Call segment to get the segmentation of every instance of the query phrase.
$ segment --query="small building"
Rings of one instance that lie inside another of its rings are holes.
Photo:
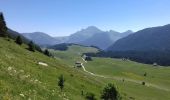
[[[76,62],[75,63],[75,67],[80,67],[78,68],[82,67],[82,64],[84,64],[78,61]]]
[[[155,62],[154,61],[153,66],[157,66],[159,65]]]

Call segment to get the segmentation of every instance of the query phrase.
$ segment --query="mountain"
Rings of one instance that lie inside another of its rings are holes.
[[[61,37],[54,37],[55,39],[61,43],[65,43],[67,40],[68,42],[69,36],[63,36]]]
[[[109,30],[111,31],[103,31],[94,26],[90,26],[88,27],[68,36],[58,37],[52,37],[48,35],[45,33],[40,32],[28,33],[23,33],[24,36],[29,39],[33,41],[37,44],[41,46],[51,46],[56,44],[65,43],[71,43],[83,45],[88,46],[95,46],[101,48],[99,49],[104,49],[108,48],[112,44],[119,39],[124,37],[134,32],[130,31],[128,31],[121,33],[115,31]]]
[[[93,35],[97,33],[101,33],[102,31],[101,30],[94,26],[90,26],[85,29],[83,29],[75,33],[70,35],[68,40],[67,43],[82,43],[80,42],[84,41],[89,38],[93,36]]]
[[[15,40],[17,37],[17,36],[21,36],[22,39],[25,44],[26,42],[26,44],[30,42],[30,40],[25,37],[21,34],[11,29],[8,29],[7,31],[10,37],[11,38]]]
[[[108,50],[113,51],[130,51],[128,50],[143,51],[154,50],[159,51],[170,50],[170,24],[168,25],[162,26],[149,28],[141,30],[135,33],[130,35],[115,42]]]
[[[170,28],[170,24],[168,25],[163,26],[148,28],[144,29],[137,32],[128,36],[117,41],[110,47],[108,49],[109,52],[104,53],[100,53],[100,55],[105,56],[105,55],[110,57],[119,58],[127,58],[131,60],[143,63],[152,64],[154,63],[165,66],[169,66],[170,64]]]
[[[56,39],[61,40],[63,40],[62,43],[72,43],[88,46],[96,46],[100,48],[101,49],[105,49],[107,48],[117,40],[126,36],[134,32],[130,31],[131,30],[121,33],[115,31],[109,30],[111,31],[103,31],[94,26],[90,26],[77,32],[65,38],[66,37],[59,38],[61,37],[57,37]]]
[[[49,35],[45,33],[41,32],[34,32],[32,33],[22,33],[23,36],[31,40],[37,44],[41,46],[53,45],[61,42],[58,40],[57,40]]]
[[[41,32],[34,32],[32,33],[23,33],[23,37],[24,36],[29,39],[33,41],[37,44],[41,45],[42,46],[49,45],[53,45],[59,42],[55,40],[57,39],[55,39],[49,35],[45,33]]]
[[[99,47],[99,48],[104,50],[108,48],[110,46],[116,41],[119,39],[124,37],[134,32],[130,31],[128,31],[121,33],[114,31],[110,30],[112,31],[100,32],[102,33],[95,34],[91,37],[87,39],[86,40],[81,42],[80,44],[84,45],[91,46],[91,45]]]
[[[35,32],[31,33],[22,33],[22,35],[29,39],[33,41],[37,44],[41,46],[53,45],[56,44],[60,43],[60,41],[52,37],[45,33],[41,32]]]

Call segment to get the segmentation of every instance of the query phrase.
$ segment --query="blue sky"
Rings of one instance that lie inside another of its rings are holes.
[[[140,30],[147,27],[158,26],[168,24],[170,24],[170,0],[0,0],[0,9],[4,14],[8,27],[9,27],[21,33],[26,32],[32,32],[39,31],[47,33],[53,36],[65,36],[73,33],[83,28],[90,26],[95,26],[105,31],[108,30],[113,30],[121,32],[125,31],[129,29],[135,31]]]

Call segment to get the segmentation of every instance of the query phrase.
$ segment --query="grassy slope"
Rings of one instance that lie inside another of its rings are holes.
[[[49,50],[51,51],[53,55],[67,62],[67,64],[70,64],[68,65],[74,66],[74,63],[77,61],[81,61],[81,57],[82,53],[93,52],[97,52],[98,50],[98,49],[91,47],[84,47],[77,45],[71,45],[73,46],[69,46],[68,50],[64,51],[53,50]]]
[[[117,76],[130,78],[132,79],[144,81],[152,83],[156,83],[156,84],[170,89],[170,68],[168,67],[163,67],[159,66],[155,67],[151,65],[137,63],[132,61],[123,61],[120,59],[101,58],[100,58],[94,58],[93,57],[94,61],[87,63],[87,70],[91,71],[92,72],[108,76]],[[145,78],[144,74],[146,71],[147,75]]]
[[[89,61],[88,63],[84,63],[85,66],[87,70],[92,72],[98,74],[111,77],[121,77],[121,79],[126,78],[127,78],[135,80],[144,81],[147,83],[145,84],[151,83],[159,86],[162,88],[170,89],[170,68],[166,67],[154,67],[151,65],[142,64],[130,61],[123,61],[118,59],[102,58],[93,58],[93,61]],[[127,81],[123,82],[119,80],[107,79],[100,78],[95,77],[99,80],[102,80],[102,82],[106,83],[114,81],[117,85],[120,91],[123,96],[123,99],[127,99],[128,100],[131,98],[135,98],[135,100],[169,100],[170,98],[169,92],[164,90],[161,90],[157,88],[144,86],[143,85],[132,82]],[[52,52],[56,55],[55,56],[60,58],[71,64],[74,64],[74,60],[72,59],[81,60],[80,56],[78,54],[74,54],[78,52],[77,50],[82,49],[83,49],[85,52],[87,48],[81,47],[76,47],[71,46],[68,51],[54,51]],[[143,75],[146,71],[147,75],[145,78]],[[91,50],[93,51],[91,52],[97,52],[95,51]]]
[[[162,88],[170,90],[170,68],[168,67],[164,67],[158,66],[160,67],[154,67],[151,65],[142,64],[130,61],[123,61],[118,59],[102,58],[93,58],[93,61],[86,64],[85,65],[88,71],[90,71],[97,74],[108,76],[125,78],[136,80],[141,81],[145,81],[147,85],[148,83],[153,84],[158,86]],[[127,91],[125,92],[133,97],[139,98],[137,100],[142,98],[144,100],[160,100],[162,97],[162,100],[169,100],[170,98],[170,96],[167,94],[170,93],[170,92],[162,90],[155,88],[143,86],[142,88],[140,85],[131,85],[133,84],[128,82],[125,84],[119,83],[119,86],[122,87],[123,91]],[[145,78],[144,74],[146,71],[147,75]],[[126,83],[126,79],[125,80]]]
[[[31,52],[25,49],[28,46],[24,45],[20,46],[15,44],[12,40],[8,41],[2,38],[0,38],[0,100],[24,100],[22,99],[28,100],[28,98],[31,98],[31,100],[62,100],[63,98],[67,98],[73,100],[82,100],[85,98],[81,96],[81,90],[84,90],[86,92],[92,92],[96,94],[99,99],[99,97],[101,88],[104,83],[96,78],[94,78],[90,76],[79,70],[68,67],[62,60],[50,58],[37,52]],[[63,74],[66,80],[65,84],[65,88],[63,93],[60,93],[60,89],[57,85],[57,79],[59,75],[60,75]],[[45,67],[37,64],[39,61],[47,63],[49,66]],[[24,97],[21,97],[23,93]]]

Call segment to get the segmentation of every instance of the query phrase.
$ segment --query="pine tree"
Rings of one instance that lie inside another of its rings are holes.
[[[49,51],[47,50],[49,49],[45,49],[44,54],[50,57],[51,55]]]
[[[19,36],[18,36],[15,41],[17,44],[22,45],[23,42],[21,37]]]
[[[0,36],[4,36],[4,37],[8,35],[7,32],[7,28],[5,20],[2,12],[0,12]]]
[[[29,50],[34,52],[35,50],[35,46],[33,42],[32,41],[28,44],[29,48],[28,47]]]
[[[41,46],[35,45],[35,50],[39,51],[37,52],[43,53],[42,49],[39,47]]]
[[[62,91],[64,87],[64,83],[65,81],[63,75],[61,75],[57,78],[59,79],[58,84],[59,88],[60,86],[61,91]]]

